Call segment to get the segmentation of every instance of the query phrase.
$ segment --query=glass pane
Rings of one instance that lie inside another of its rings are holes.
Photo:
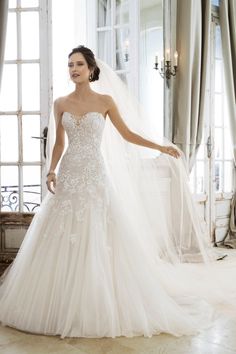
[[[39,5],[38,0],[21,0],[21,7],[38,7]]]
[[[220,60],[215,60],[215,91],[218,92],[222,92],[222,61]]]
[[[9,0],[9,8],[16,8],[16,0]]]
[[[23,116],[22,118],[23,140],[23,160],[26,161],[33,161],[35,162],[40,161],[40,139],[34,138],[32,137],[39,137],[40,135],[40,117],[38,116]]]
[[[0,149],[1,147],[0,154],[0,160],[3,162],[17,162],[18,160],[18,124],[17,117],[15,116],[0,116]]]
[[[98,0],[97,7],[98,5],[98,27],[103,27],[112,25],[111,24],[111,0]]]
[[[233,146],[231,138],[230,130],[227,128],[225,128],[224,133],[224,144],[225,142],[224,151],[224,158],[227,159],[233,159],[233,153],[232,148]]]
[[[222,155],[223,151],[223,147],[222,134],[222,129],[220,128],[215,128],[215,158],[217,159],[221,159],[223,154]]]
[[[6,43],[5,50],[5,60],[10,60],[17,59],[17,37],[16,18],[16,13],[13,13],[9,12],[8,14],[7,29]]]
[[[204,162],[197,162],[196,174],[197,182],[197,193],[203,193],[204,191]]]
[[[163,135],[164,123],[163,99],[164,91],[164,82],[157,70],[154,70],[155,57],[158,53],[159,62],[163,55],[163,11],[162,0],[154,0],[152,1],[140,0],[140,23],[139,46],[140,50],[139,54],[140,58],[139,73],[139,79],[140,83],[139,88],[139,95],[141,103],[146,110],[150,121],[149,123],[153,130],[157,132],[158,135]]]
[[[215,106],[215,126],[222,126],[222,95],[220,94],[215,94],[215,98],[214,102]]]
[[[220,26],[216,26],[215,31],[215,57],[220,59],[222,58],[222,54],[221,39],[221,35]]]
[[[224,192],[229,192],[233,191],[233,166],[232,162],[225,162],[224,167]]]
[[[229,115],[230,117],[229,111],[228,100],[227,95],[225,91],[225,90],[224,88],[223,103],[223,114],[224,118],[223,119],[224,125],[225,127],[229,127]]]
[[[123,70],[128,68],[128,64],[130,59],[130,53],[129,34],[129,29],[127,28],[123,28],[121,29],[117,29],[116,32],[116,70]]]
[[[109,65],[112,66],[112,56],[113,54],[111,48],[112,48],[111,43],[111,31],[101,31],[103,32],[98,32],[98,57],[104,61]]]
[[[216,6],[219,6],[219,0],[211,0],[211,3]]]
[[[1,90],[0,103],[0,110],[3,111],[13,111],[17,110],[17,66],[14,64],[5,64],[3,68],[3,74]]]
[[[40,104],[40,96],[39,91],[40,87],[39,80],[39,64],[23,64],[22,67],[22,109],[25,110],[39,110]]]
[[[38,59],[39,57],[39,17],[38,12],[22,12],[21,16],[22,36],[22,58],[25,59]]]
[[[1,200],[2,198],[1,206],[1,210],[4,211],[18,211],[19,209],[19,196],[18,175],[18,167],[14,166],[2,166],[1,169]]]
[[[220,162],[215,162],[215,184],[216,192],[221,192],[222,190],[222,163]]]
[[[116,0],[116,24],[120,25],[121,24],[127,24],[129,21],[129,1],[127,0]]]
[[[39,207],[41,198],[41,189],[40,180],[41,170],[40,166],[24,166],[23,169],[23,196],[24,210],[25,212],[29,212],[34,211]]]

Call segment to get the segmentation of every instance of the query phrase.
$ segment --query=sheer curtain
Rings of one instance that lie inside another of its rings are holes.
[[[4,62],[5,42],[6,38],[7,23],[8,13],[8,0],[1,0],[0,3],[0,90],[1,88],[1,84],[2,74]]]
[[[181,148],[185,155],[189,170],[193,167],[197,152],[201,142],[202,137],[205,101],[206,75],[208,54],[209,50],[210,34],[210,26],[211,4],[211,0],[177,0],[177,24],[176,33],[177,43],[176,47],[180,53],[178,73],[175,80],[173,107],[173,122],[172,141]]]
[[[236,0],[220,0],[220,22],[222,38],[222,48],[224,67],[226,86],[226,91],[228,100],[229,118],[231,130],[231,134],[233,145],[233,150],[235,166],[236,168]],[[229,232],[225,239],[224,238],[223,244],[228,247],[236,248],[236,192],[231,202],[231,214],[230,219]]]
[[[227,98],[228,98],[229,114],[231,130],[231,133],[233,144],[235,166],[236,164],[236,0],[220,0],[220,22],[222,37],[222,49],[225,75]]]

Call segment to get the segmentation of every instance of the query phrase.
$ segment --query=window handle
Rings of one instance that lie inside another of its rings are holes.
[[[44,152],[44,158],[46,158],[46,151],[47,139],[48,131],[48,127],[46,126],[43,131],[43,136],[38,136],[40,137],[34,136],[33,136],[30,138],[37,139],[43,140]]]

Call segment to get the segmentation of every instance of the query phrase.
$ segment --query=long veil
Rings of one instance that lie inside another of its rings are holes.
[[[179,160],[165,154],[161,154],[155,150],[142,147],[126,142],[117,131],[109,119],[107,119],[103,139],[102,151],[112,181],[122,204],[127,211],[128,215],[136,226],[142,239],[148,241],[159,257],[172,262],[191,262],[202,261],[207,262],[213,255],[210,238],[207,234],[206,229],[191,195],[183,153]],[[94,83],[94,89],[102,93],[111,95],[116,103],[122,117],[131,130],[161,145],[174,145],[164,137],[158,136],[158,132],[152,131],[148,116],[120,78],[106,63],[97,58],[97,63],[101,71],[99,80]]]
[[[107,116],[101,148],[108,174],[118,201],[124,210],[130,227],[130,232],[133,232],[138,241],[145,249],[150,261],[158,267],[158,279],[173,297],[185,301],[193,306],[192,298],[204,299],[209,303],[229,305],[230,311],[236,315],[235,301],[236,297],[236,284],[234,280],[235,276],[236,263],[234,259],[229,259],[228,261],[216,262],[217,254],[211,244],[210,239],[190,191],[187,171],[183,154],[177,159],[152,149],[142,147],[126,142],[120,135]],[[107,64],[97,58],[96,61],[101,71],[99,81],[92,83],[92,88],[99,93],[111,95],[115,102],[123,119],[131,130],[157,143],[164,145],[173,145],[172,143],[152,130],[147,115],[123,82]],[[48,166],[50,161],[55,133],[55,124],[53,124],[53,113],[50,117],[47,151]],[[139,262],[146,262],[143,258]]]
[[[200,219],[200,215],[191,195],[183,153],[178,160],[166,154],[161,154],[155,150],[142,147],[126,142],[120,135],[108,117],[106,121],[102,144],[102,150],[108,173],[121,204],[126,211],[129,221],[137,231],[140,238],[146,245],[150,245],[151,250],[159,257],[173,263],[186,262],[207,262],[214,257],[209,236],[206,231],[204,221]],[[131,130],[149,139],[162,145],[173,145],[172,143],[152,130],[148,116],[124,83],[112,69],[100,59],[95,59],[100,69],[100,75],[99,80],[91,84],[95,91],[112,96],[123,119]],[[49,125],[49,131],[47,149],[47,166],[51,155],[55,133],[54,130],[53,115],[51,114]]]

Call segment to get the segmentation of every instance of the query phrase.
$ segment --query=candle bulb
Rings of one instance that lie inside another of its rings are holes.
[[[129,39],[126,39],[125,42],[125,54],[128,54],[129,44]]]
[[[164,57],[161,61],[161,69],[165,68],[164,67]]]
[[[170,51],[168,48],[166,51],[166,61],[170,61]]]
[[[174,66],[178,66],[178,53],[179,52],[175,51],[174,56]]]
[[[159,65],[158,64],[158,53],[156,53],[155,56],[155,64]]]

